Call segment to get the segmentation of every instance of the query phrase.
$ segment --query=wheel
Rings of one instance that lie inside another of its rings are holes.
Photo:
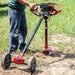
[[[30,57],[30,59],[28,61],[28,71],[33,73],[35,71],[36,65],[36,58],[34,57]]]
[[[2,57],[1,61],[1,65],[4,70],[8,68],[10,66],[11,62],[11,55],[9,53],[5,53]]]

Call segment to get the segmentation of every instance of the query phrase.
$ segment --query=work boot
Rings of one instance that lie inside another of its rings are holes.
[[[26,44],[27,43],[22,43],[19,48],[21,52],[22,52]]]

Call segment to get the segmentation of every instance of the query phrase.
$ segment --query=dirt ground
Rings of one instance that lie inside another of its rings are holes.
[[[33,74],[29,73],[28,74],[27,67],[28,66],[23,65],[19,65],[12,63],[8,69],[7,70],[3,70],[1,66],[0,64],[0,74],[1,75],[75,75],[75,54],[73,53],[69,53],[65,52],[67,53],[61,51],[55,50],[54,49],[53,54],[52,56],[47,56],[43,54],[40,52],[33,53],[25,55],[25,60],[26,60],[31,56],[35,56],[37,61],[37,66],[35,72]],[[64,37],[59,35],[60,36],[58,40],[58,38],[56,39],[53,38],[52,41],[53,39],[55,40],[54,43],[57,43],[59,41],[64,42],[68,41],[66,42],[70,42],[69,36],[68,38],[64,38],[65,39],[61,40],[63,38],[60,38],[61,37]],[[0,55],[0,63],[1,65],[1,59],[2,55]],[[75,40],[73,42],[75,45]],[[52,36],[55,37],[56,38],[56,36]]]
[[[35,56],[37,60],[40,60],[39,64],[37,65],[36,70],[33,74],[29,73],[28,73],[26,68],[28,67],[23,65],[19,65],[12,63],[11,65],[7,70],[3,70],[1,66],[0,67],[0,75],[75,75],[75,55],[74,54],[64,53],[63,53],[59,51],[54,51],[54,52],[53,56],[47,56],[43,54],[38,52],[34,55],[34,54],[32,55]],[[30,56],[25,56],[28,57]],[[0,57],[1,59],[1,55]]]

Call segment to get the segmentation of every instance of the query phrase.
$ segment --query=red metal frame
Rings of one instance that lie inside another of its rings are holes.
[[[45,49],[49,48],[46,46],[48,45],[47,38],[47,19],[45,22]]]
[[[58,6],[59,10],[56,10],[53,5],[49,4],[49,6],[51,6],[51,11],[50,12],[52,13],[52,16],[57,14],[62,11],[61,7],[60,6],[58,3],[53,3]],[[36,9],[30,9],[30,10],[33,14],[37,15],[41,13],[38,11],[38,7]],[[56,11],[54,13],[51,12]],[[35,12],[35,11],[37,11]],[[38,12],[36,13],[36,12]],[[38,13],[38,14],[37,14]]]
[[[52,48],[51,47],[48,47],[48,38],[47,38],[48,36],[47,35],[49,34],[47,33],[47,19],[49,18],[48,17],[45,19],[45,50],[44,51],[42,51],[42,53],[46,54],[46,55],[51,55],[53,51],[52,51]],[[58,14],[59,12],[61,12],[62,9],[61,9],[60,5],[58,3],[54,3],[54,5],[57,5],[59,9],[59,10],[56,10],[52,4],[49,4],[49,6],[51,6],[51,11],[47,13],[52,14],[52,16]],[[40,14],[40,12],[38,12],[38,7],[36,9],[31,10],[32,13],[34,13],[36,15]],[[35,12],[35,11],[37,11]],[[37,14],[37,13],[39,13]],[[53,12],[54,11],[54,12]],[[36,12],[37,12],[37,13]],[[53,12],[53,13],[52,12]]]
[[[57,13],[61,12],[62,9],[61,8],[59,4],[57,3],[54,4],[57,5],[59,9],[60,10],[56,10],[53,6],[54,5],[48,5],[52,7],[52,9],[51,7],[52,11],[54,10],[56,12],[52,13],[52,15],[59,14]]]
[[[45,50],[41,52],[44,53],[46,55],[51,55],[52,53],[53,52],[51,47],[48,47],[48,38],[47,25],[47,19],[45,19]]]
[[[15,59],[14,57],[14,63],[19,64],[23,64],[24,62],[23,54],[19,54]]]

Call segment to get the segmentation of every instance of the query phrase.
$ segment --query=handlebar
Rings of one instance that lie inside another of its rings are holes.
[[[56,10],[54,7],[52,7],[55,12],[51,15],[53,15],[57,14],[62,11],[62,10],[59,4],[57,3],[54,4],[57,5],[59,9],[60,10]]]
[[[34,7],[38,6],[38,7],[34,9],[30,9],[31,12],[37,16],[41,16],[43,14],[47,14],[48,16],[52,16],[57,14],[62,11],[62,10],[59,4],[57,3],[40,3],[42,4],[38,4]],[[54,7],[54,5],[57,5],[59,9],[60,10],[56,10]],[[37,11],[39,10],[39,7],[41,11]],[[54,11],[54,12],[53,13],[53,11]]]

